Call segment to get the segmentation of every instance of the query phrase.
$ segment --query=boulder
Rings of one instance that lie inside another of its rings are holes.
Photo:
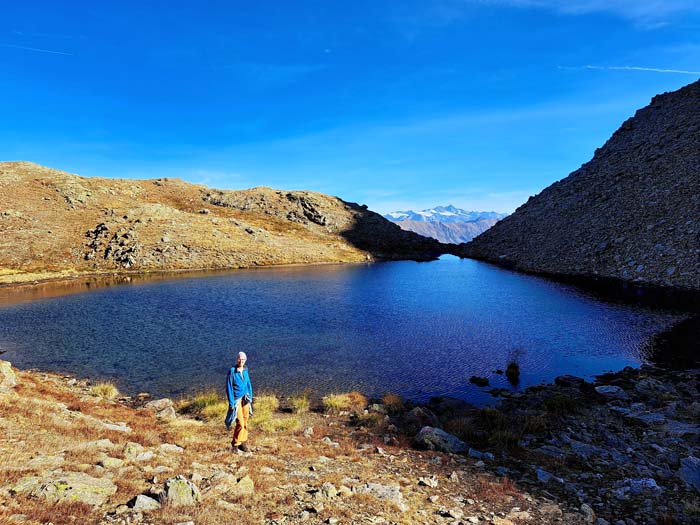
[[[413,443],[417,448],[440,451],[448,453],[460,453],[465,452],[468,448],[466,444],[454,435],[448,433],[443,430],[429,426],[424,426],[414,438]]]
[[[679,477],[698,492],[700,492],[700,460],[692,455],[681,460],[681,467],[678,473]]]
[[[148,496],[144,495],[138,495],[129,502],[128,506],[132,508],[135,511],[146,512],[154,510],[158,510],[162,506],[159,502],[152,498]]]
[[[177,414],[173,406],[164,409],[156,413],[156,415],[159,419],[168,420],[172,420],[177,418]]]
[[[412,435],[417,433],[424,427],[428,426],[433,427],[439,426],[439,421],[437,417],[433,412],[426,408],[420,407],[416,407],[406,414],[404,418],[404,426],[407,434]]]
[[[134,460],[146,450],[141,444],[134,442],[127,442],[125,445],[123,450],[124,456],[127,460]]]
[[[656,379],[650,378],[644,378],[637,382],[634,387],[635,392],[641,396],[650,399],[656,400],[662,394],[667,394],[671,393],[671,389]]]
[[[16,386],[16,376],[13,371],[10,362],[4,361],[0,361],[0,392],[6,391],[10,390]]]
[[[44,499],[51,503],[80,502],[95,506],[101,505],[107,502],[110,497],[116,493],[117,487],[111,480],[104,478],[96,478],[83,473],[72,472],[60,474],[53,474],[48,477],[41,478],[36,476],[28,476],[21,479],[9,489],[11,494],[28,494],[34,497]]]
[[[239,478],[232,474],[222,471],[216,471],[208,480],[210,485],[206,492],[207,497],[218,496],[228,497],[242,495],[252,494],[254,491],[254,484],[251,478],[247,475],[241,478]]]
[[[201,494],[198,487],[181,475],[168,479],[165,483],[163,492],[161,495],[161,503],[174,507],[187,506],[192,506],[198,504],[201,500]]]
[[[600,386],[596,386],[595,391],[602,396],[608,399],[613,400],[625,400],[630,399],[628,395],[623,389],[618,386],[612,385],[604,385]]]
[[[402,513],[407,509],[406,505],[403,501],[403,497],[400,491],[400,485],[384,485],[376,483],[366,483],[352,488],[353,493],[362,494],[369,494],[380,500],[385,501],[396,506]]]
[[[148,402],[143,407],[155,413],[157,417],[168,420],[176,418],[176,412],[174,408],[174,405],[172,400],[168,398],[164,398],[156,400]]]
[[[122,459],[111,457],[105,457],[97,464],[107,469],[120,468],[124,463]]]

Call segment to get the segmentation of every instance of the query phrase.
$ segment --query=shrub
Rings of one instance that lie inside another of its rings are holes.
[[[388,393],[382,397],[382,403],[386,408],[388,413],[392,415],[398,414],[404,412],[405,408],[404,403],[401,397],[392,393]]]
[[[491,433],[489,437],[489,444],[494,448],[498,450],[511,451],[518,449],[519,445],[519,436],[508,430],[498,430]]]
[[[304,393],[290,398],[290,405],[293,412],[298,414],[305,413],[309,411],[310,403],[308,394]]]
[[[190,398],[182,400],[177,403],[177,407],[180,412],[197,415],[201,415],[204,410],[210,407],[223,403],[228,406],[227,402],[221,394],[215,391],[206,391],[197,394]]]
[[[562,416],[568,414],[577,410],[579,406],[578,400],[568,395],[560,394],[556,394],[544,400],[544,406],[547,412],[558,416]]]
[[[367,398],[359,392],[349,392],[351,393],[339,394],[330,394],[322,399],[323,407],[328,412],[336,413],[345,410],[356,412],[364,410],[367,405]]]
[[[109,400],[114,400],[120,395],[118,390],[114,384],[107,382],[102,382],[92,386],[90,390],[92,394],[102,399]]]
[[[273,415],[279,408],[279,398],[273,394],[263,394],[255,397],[253,406],[254,412],[251,424],[255,427],[260,428],[265,431],[269,431],[274,430],[272,420],[273,422]]]

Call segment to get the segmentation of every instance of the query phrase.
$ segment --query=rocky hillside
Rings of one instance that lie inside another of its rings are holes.
[[[172,270],[210,268],[232,268],[297,263],[346,262],[395,259],[431,259],[447,250],[438,242],[403,230],[365,207],[322,194],[304,191],[281,191],[268,188],[256,188],[240,191],[222,191],[173,179],[137,180],[86,178],[25,162],[1,162],[0,172],[0,283],[96,272]]]
[[[644,284],[700,290],[700,81],[676,91],[654,97],[650,104],[624,123],[590,161],[564,179],[548,187],[509,216],[462,248],[461,255],[512,265],[518,270],[578,276],[600,276]]]

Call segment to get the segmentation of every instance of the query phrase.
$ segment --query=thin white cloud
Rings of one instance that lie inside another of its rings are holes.
[[[547,11],[566,16],[575,16],[605,14],[629,21],[643,29],[654,29],[668,25],[682,16],[700,13],[700,1],[696,0],[432,0],[413,10],[405,9],[393,17],[405,35],[412,38],[421,33],[423,28],[450,25],[473,15],[475,7],[486,7],[540,10]]]
[[[17,49],[44,53],[61,55],[68,56],[76,56],[71,53],[60,51],[37,48],[24,46],[11,44],[0,44],[0,47],[12,48]]]
[[[470,2],[517,7],[522,8],[536,8],[545,9],[568,15],[583,15],[597,13],[608,13],[623,18],[631,20],[640,25],[650,28],[666,25],[671,17],[687,13],[700,13],[700,3],[696,0],[466,0]]]
[[[587,66],[569,67],[559,66],[559,69],[588,70],[601,71],[631,71],[650,72],[670,74],[682,74],[687,75],[700,76],[700,71],[660,68],[643,67],[639,66],[605,66],[585,65]]]

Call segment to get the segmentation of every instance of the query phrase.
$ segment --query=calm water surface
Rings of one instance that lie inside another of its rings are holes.
[[[521,387],[545,381],[565,373],[586,376],[638,364],[644,360],[641,349],[646,339],[682,318],[678,313],[603,302],[572,286],[515,273],[483,263],[446,256],[435,263],[397,262],[368,265],[332,266],[236,271],[224,274],[156,281],[98,289],[74,294],[0,305],[0,352],[16,366],[68,372],[76,375],[116,380],[122,392],[146,391],[169,396],[222,385],[238,350],[247,351],[253,387],[289,394],[309,388],[316,394],[356,389],[371,395],[395,392],[420,401],[432,395],[451,395],[483,404],[491,397],[467,382],[471,375],[490,376],[492,386],[508,386],[503,376],[493,373],[515,358],[521,365]]]

